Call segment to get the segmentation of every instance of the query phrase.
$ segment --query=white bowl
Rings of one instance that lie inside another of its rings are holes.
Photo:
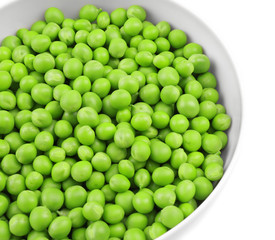
[[[242,118],[242,103],[239,82],[232,62],[222,44],[212,31],[199,19],[181,6],[168,0],[92,0],[83,0],[79,1],[73,0],[19,0],[8,5],[0,10],[0,21],[1,25],[0,40],[9,35],[14,35],[19,28],[29,28],[32,23],[43,18],[44,11],[50,7],[58,7],[63,11],[66,17],[74,18],[78,17],[78,12],[81,7],[86,4],[93,4],[109,12],[119,7],[126,8],[134,4],[138,4],[145,8],[148,14],[148,19],[154,23],[165,20],[169,22],[173,28],[178,28],[184,30],[188,37],[189,42],[195,42],[202,45],[206,54],[210,59],[211,63],[211,67],[210,71],[214,73],[218,82],[218,90],[221,96],[220,101],[226,108],[227,112],[232,118],[232,125],[228,132],[229,141],[227,146],[222,155],[225,162],[225,172],[223,177],[208,198],[187,218],[171,230],[159,238],[159,240],[170,239],[181,239],[184,235],[185,230],[190,227],[205,208],[209,202],[213,201],[218,192],[222,189],[232,167],[232,163],[236,160],[236,150],[240,134]],[[194,231],[199,231],[199,229],[194,229]]]

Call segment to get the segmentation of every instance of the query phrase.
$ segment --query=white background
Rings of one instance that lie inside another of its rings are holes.
[[[206,211],[192,224],[192,228],[183,235],[182,239],[188,240],[207,239],[215,240],[250,239],[259,239],[270,240],[275,239],[275,223],[274,219],[275,213],[275,143],[274,139],[275,131],[275,76],[275,12],[274,1],[270,0],[191,0],[175,0],[196,15],[210,27],[224,44],[235,65],[240,81],[243,98],[244,116],[240,151],[232,172],[223,189],[217,196],[213,203],[209,205]],[[0,0],[0,7],[12,1],[6,0]]]

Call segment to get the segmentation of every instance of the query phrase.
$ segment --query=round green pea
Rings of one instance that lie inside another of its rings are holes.
[[[65,196],[65,204],[66,208],[71,209],[78,207],[82,207],[86,202],[87,198],[87,193],[85,189],[82,186],[78,185],[74,185],[76,186],[72,186],[66,189],[64,196]]]
[[[152,196],[148,193],[144,191],[140,191],[136,193],[133,198],[133,206],[136,211],[140,213],[145,214],[149,213],[153,210],[154,206],[154,201]]]
[[[89,201],[83,206],[82,213],[83,215],[87,220],[95,222],[96,221],[100,220],[103,214],[104,210],[103,206],[99,203],[94,201]]]
[[[98,239],[103,240],[108,240],[110,235],[110,229],[108,225],[105,222],[101,221],[97,221],[91,224],[90,224],[86,230],[86,231],[85,235],[87,240],[94,240]]]
[[[28,216],[24,214],[16,214],[10,219],[9,223],[9,227],[10,231],[13,235],[18,237],[22,237],[28,234],[31,230],[30,224],[29,221]]]
[[[214,154],[220,151],[222,147],[222,143],[219,137],[213,134],[206,134],[202,139],[202,147],[207,153]]]
[[[195,185],[196,188],[195,199],[200,200],[205,200],[210,194],[213,190],[213,186],[212,184],[207,178],[203,177],[198,177],[193,181]]]
[[[124,39],[118,38],[114,38],[116,39],[112,39],[109,45],[109,47],[108,49],[111,56],[115,58],[119,58],[123,57],[125,53],[127,48],[127,44]]]
[[[87,181],[90,177],[92,173],[92,165],[87,161],[81,161],[74,164],[71,169],[71,175],[74,180],[78,182],[83,182]]]
[[[43,190],[41,194],[41,201],[42,205],[46,207],[50,210],[52,211],[56,211],[60,209],[63,205],[64,201],[64,195],[62,191],[56,188],[47,188]]]
[[[168,161],[170,159],[172,152],[169,146],[163,142],[155,139],[151,141],[151,154],[150,158],[154,161],[158,163],[164,163]]]
[[[176,200],[176,195],[174,191],[164,187],[165,188],[160,188],[155,191],[154,194],[154,201],[157,206],[161,208],[165,208],[167,206],[174,205],[174,204]]]
[[[164,186],[170,184],[174,181],[174,177],[175,177],[173,170],[172,171],[169,167],[163,166],[165,167],[159,167],[154,170],[152,174],[152,179],[154,182],[155,183],[160,186]]]
[[[135,36],[139,34],[143,28],[143,26],[141,20],[137,18],[133,17],[130,18],[124,23],[124,27],[125,33],[131,36]]]
[[[209,58],[205,55],[200,53],[195,53],[197,54],[194,54],[189,57],[189,61],[193,64],[194,68],[194,73],[195,73],[199,74],[204,73],[208,71],[210,67],[210,62]]]
[[[42,206],[40,206],[33,209],[30,214],[29,219],[31,227],[36,231],[45,231],[52,221],[52,214],[50,210],[46,207]]]
[[[59,216],[54,219],[49,226],[48,230],[49,234],[52,238],[63,239],[68,236],[70,232],[72,227],[72,223],[69,217],[65,216]]]

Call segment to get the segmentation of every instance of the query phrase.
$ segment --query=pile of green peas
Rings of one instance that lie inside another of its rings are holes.
[[[81,8],[77,19],[65,18],[61,10],[53,7],[45,11],[45,20],[36,21],[30,29],[20,28],[15,35],[3,39],[0,50],[0,240],[16,239],[39,240],[55,239],[90,240],[147,240],[156,239],[190,215],[211,193],[215,182],[223,177],[223,160],[220,152],[227,144],[226,130],[230,127],[231,119],[226,113],[225,107],[218,102],[219,94],[216,88],[217,82],[215,76],[209,71],[210,61],[199,44],[187,42],[187,35],[180,29],[172,29],[168,22],[162,21],[155,25],[146,20],[146,12],[142,7],[135,5],[125,9],[120,7],[109,13],[90,4]]]

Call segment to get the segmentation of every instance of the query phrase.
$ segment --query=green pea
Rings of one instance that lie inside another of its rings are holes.
[[[160,83],[163,87],[169,85],[177,85],[179,81],[179,76],[177,72],[174,68],[170,67],[164,67],[166,68],[162,68],[158,73],[158,79]]]
[[[56,182],[62,182],[66,180],[70,175],[71,165],[70,167],[69,163],[65,162],[62,161],[55,164],[52,169],[51,174],[52,179]]]
[[[151,141],[151,154],[150,158],[154,161],[158,163],[163,163],[167,162],[170,158],[172,153],[170,147],[166,144],[159,140],[154,139],[154,140]]]
[[[52,238],[57,238],[61,239],[67,237],[70,232],[72,227],[72,223],[69,217],[65,216],[59,216],[54,219],[49,226],[48,230],[49,234]]]
[[[87,193],[85,189],[81,186],[77,185],[73,186],[72,186],[66,189],[65,194],[65,205],[68,209],[72,209],[77,207],[81,207],[86,203],[87,197]]]
[[[104,29],[110,24],[110,17],[108,13],[109,12],[103,11],[99,13],[97,17],[97,23],[99,28]]]
[[[223,175],[223,168],[220,164],[216,163],[212,163],[208,165],[205,170],[205,176],[211,181],[216,181],[220,180]]]
[[[49,70],[53,69],[55,66],[55,61],[53,57],[53,56],[48,53],[41,53],[35,56],[33,63],[33,66],[36,71],[40,73],[45,73]]]
[[[146,237],[144,232],[138,228],[130,228],[132,229],[128,229],[125,233],[124,238],[126,240],[135,239],[142,240],[146,240]]]
[[[103,97],[107,96],[110,91],[111,87],[111,84],[109,80],[105,78],[100,78],[95,80],[92,86],[92,91],[97,94],[100,98],[105,98]]]
[[[210,67],[210,63],[209,59],[206,55],[198,53],[196,54],[194,54],[189,57],[189,61],[193,64],[194,68],[194,73],[200,73],[198,74],[204,73],[208,71]]]
[[[222,113],[224,113],[225,115],[226,111],[225,107],[221,104],[216,104],[217,114]]]
[[[154,206],[154,204],[153,197],[148,193],[144,191],[140,191],[136,193],[133,198],[133,205],[135,210],[140,213],[145,214],[149,213],[153,210]]]
[[[85,43],[86,45],[87,41],[87,38],[89,34],[89,32],[85,30],[80,30],[76,32],[75,37],[75,41],[77,44],[80,43]]]
[[[77,58],[71,58],[65,63],[63,68],[64,74],[67,78],[71,79],[75,79],[80,76],[82,75],[83,67],[83,65],[81,61]]]
[[[49,22],[44,28],[42,32],[43,35],[46,35],[50,37],[51,41],[54,41],[57,37],[60,30],[61,29],[59,25],[53,22]]]
[[[151,40],[147,39],[143,39],[143,41],[142,39],[138,45],[138,49],[139,53],[141,51],[147,51],[151,53],[151,54],[155,54],[157,50],[157,46],[155,42]]]
[[[31,42],[31,46],[34,51],[38,53],[42,53],[47,51],[50,46],[51,42],[51,40],[47,35],[39,34],[37,35],[33,38]]]
[[[149,104],[141,102],[137,102],[139,103],[134,104],[132,108],[132,115],[136,115],[138,113],[146,113],[150,116],[152,116],[153,112],[154,112],[152,108]]]
[[[102,217],[104,210],[104,209],[100,203],[93,201],[88,201],[83,207],[82,211],[83,215],[86,219],[90,221],[95,221],[93,222],[100,220],[101,216]]]
[[[203,53],[203,49],[202,48],[199,44],[195,43],[190,43],[186,45],[185,45],[183,49],[183,53],[184,57],[188,59],[189,58],[194,54],[201,54]]]
[[[152,105],[156,104],[160,99],[160,90],[158,86],[154,84],[148,84],[146,85],[140,89],[140,98],[146,103]]]
[[[116,109],[122,109],[128,106],[131,102],[131,96],[129,92],[123,89],[118,89],[120,90],[115,90],[110,96],[111,105]]]
[[[177,102],[177,108],[179,112],[180,113],[188,118],[192,118],[196,116],[199,112],[200,111],[200,107],[198,102],[196,98],[192,95],[188,94],[182,94],[184,95],[180,96]]]
[[[105,222],[101,221],[97,221],[91,224],[90,224],[86,230],[85,237],[86,235],[87,240],[94,240],[99,239],[104,240],[108,240],[110,235],[110,229],[108,225]]]
[[[201,95],[200,100],[203,101],[211,101],[215,103],[217,103],[219,99],[219,94],[217,90],[212,88],[204,88]]]
[[[111,20],[112,23],[119,27],[123,26],[125,22],[127,19],[127,11],[123,8],[119,8],[115,9],[115,10],[111,12],[110,16]]]
[[[135,136],[132,130],[127,128],[119,128],[115,133],[114,137],[114,141],[118,147],[123,148],[127,148],[131,147],[134,141]]]
[[[28,234],[31,230],[31,228],[29,222],[28,216],[24,214],[16,214],[10,219],[9,223],[9,227],[10,231],[13,235],[18,237],[22,237]]]
[[[230,126],[231,124],[231,120],[230,116],[224,113],[219,113],[221,114],[217,114],[212,121],[212,124],[213,128],[219,131],[223,131],[227,130]]]
[[[106,154],[102,152],[99,152],[95,154],[92,159],[92,165],[94,168],[96,170],[100,172],[104,172],[108,170],[109,169],[111,165],[111,161],[110,157]]]
[[[8,47],[2,46],[0,48],[0,60],[3,61],[3,60],[7,60],[11,59],[12,53],[11,51]]]
[[[31,31],[35,31],[39,33],[39,34],[42,33],[42,32],[46,25],[46,22],[41,20],[34,22],[31,27]]]
[[[181,203],[183,204],[179,205],[179,207],[182,211],[184,215],[185,218],[191,214],[195,209],[190,203]]]
[[[86,222],[86,220],[83,215],[83,208],[79,207],[75,208],[71,210],[70,211],[68,215],[68,216],[70,219],[72,223],[72,227],[74,228],[78,228],[78,229],[83,226]]]
[[[116,129],[115,125],[111,123],[106,122],[104,123],[99,124],[96,128],[96,136],[101,140],[108,140],[112,139],[115,133]]]
[[[130,187],[130,183],[128,179],[123,175],[119,174],[116,174],[112,176],[109,183],[110,185],[110,187],[113,191],[118,192],[123,192],[127,191]]]
[[[115,58],[120,58],[124,56],[122,55],[124,55],[127,48],[127,44],[124,39],[119,38],[115,38],[110,41],[109,47],[108,49],[111,56]]]
[[[176,200],[176,195],[174,191],[167,188],[160,188],[156,190],[154,194],[154,201],[157,206],[161,208],[165,208],[167,206],[174,205],[174,204]]]
[[[45,231],[52,221],[52,214],[48,208],[43,206],[40,206],[33,209],[30,214],[29,219],[31,227],[36,231]]]
[[[3,240],[9,240],[11,236],[11,233],[10,232],[8,223],[3,220],[0,220],[0,233]]]
[[[200,104],[199,116],[203,116],[207,118],[209,120],[213,119],[215,116],[217,112],[217,109],[215,103],[211,101],[207,100],[203,101]]]
[[[103,64],[104,65],[105,65],[109,62],[110,58],[110,55],[107,49],[103,47],[97,47],[99,48],[95,49],[93,55],[94,53],[93,59]]]
[[[160,129],[162,129],[168,126],[170,119],[169,115],[167,113],[160,111],[155,111],[152,116],[152,125],[157,128]]]
[[[106,152],[110,157],[112,161],[112,162],[116,163],[123,159],[125,159],[127,155],[127,150],[119,147],[118,147],[114,142],[109,144],[106,150]]]
[[[170,148],[175,149],[179,148],[182,145],[183,139],[181,134],[173,132],[169,133],[168,133],[165,138],[165,142]]]
[[[69,46],[73,45],[75,36],[75,32],[72,28],[68,27],[64,27],[58,32],[58,36],[60,40],[60,41],[64,42],[67,46]]]
[[[142,168],[140,169],[136,172],[136,173],[134,177],[134,181],[135,185],[139,187],[141,189],[146,187],[150,184],[151,180],[151,176],[149,172],[148,171],[148,170]]]
[[[115,224],[120,222],[123,218],[125,213],[124,212],[123,208],[121,206],[114,204],[109,204],[105,205],[103,216],[104,221],[105,221],[110,224]]]
[[[135,171],[133,163],[128,160],[121,160],[118,164],[118,169],[119,173],[127,177],[128,178],[132,178],[134,176],[135,172]]]
[[[189,122],[187,118],[184,115],[178,114],[174,115],[170,120],[169,127],[170,125],[171,130],[177,133],[183,133],[187,130],[189,126]]]
[[[187,158],[187,162],[193,165],[194,167],[198,167],[203,163],[204,159],[204,155],[200,152],[192,152],[188,154]]]
[[[144,21],[146,18],[146,14],[147,16],[145,9],[138,5],[133,5],[129,7],[127,11],[127,16],[128,18],[133,17],[140,19],[142,21]]]
[[[222,147],[222,143],[219,137],[213,134],[206,134],[202,139],[202,148],[208,153],[212,154],[216,153],[220,151]]]
[[[106,36],[105,32],[101,29],[96,29],[91,32],[90,33],[87,37],[87,42],[91,48],[95,49],[99,47],[103,47],[106,41]]]
[[[152,179],[154,182],[155,183],[160,186],[164,186],[170,184],[174,181],[174,174],[173,170],[172,170],[168,167],[167,167],[163,166],[165,167],[159,167],[154,170],[152,174]]]
[[[44,16],[47,23],[52,22],[56,22],[54,23],[60,24],[62,23],[64,19],[64,15],[61,10],[57,9],[59,8],[52,7],[47,9]]]
[[[62,149],[64,149],[66,155],[69,156],[74,156],[77,152],[78,149],[80,145],[79,141],[75,138],[74,137],[70,137],[68,138],[63,141],[61,145]]]
[[[174,227],[184,219],[184,218],[183,214],[181,210],[175,206],[166,206],[161,212],[161,223],[165,226],[169,228],[173,228]]]
[[[214,135],[218,136],[220,139],[222,143],[222,149],[227,145],[228,139],[227,134],[225,132],[221,131],[218,131],[214,132]]]
[[[134,17],[130,17],[124,24],[124,27],[125,33],[131,36],[135,36],[139,34],[141,31],[143,27],[142,23],[140,19]]]
[[[60,209],[63,205],[64,201],[64,195],[62,191],[56,188],[47,188],[43,190],[42,191],[41,198],[41,202],[43,206],[47,207],[48,209],[52,211],[56,211]]]
[[[208,72],[202,74],[200,74],[197,79],[201,84],[203,88],[216,88],[217,82],[215,77],[212,73]]]
[[[91,4],[88,4],[84,6],[80,9],[79,14],[79,18],[82,19],[86,19],[90,21],[91,22],[92,22],[97,18],[98,14],[101,10],[102,9],[99,9],[95,6]]]
[[[12,83],[12,79],[10,73],[5,71],[0,71],[0,90],[3,91],[9,89],[9,87],[10,87]],[[1,53],[0,55],[1,57]]]
[[[129,108],[124,108],[126,109],[119,110],[116,115],[116,121],[119,123],[125,122],[129,122],[131,119],[131,110],[130,112]]]
[[[104,67],[101,62],[94,60],[90,60],[92,61],[88,61],[84,66],[83,70],[83,74],[89,78],[92,82],[96,80],[97,79],[102,78],[104,74]]]
[[[21,41],[20,38],[19,38],[16,36],[8,36],[3,39],[1,45],[2,43],[2,46],[6,47],[13,51],[17,46],[21,45]]]
[[[194,182],[196,188],[195,199],[200,200],[205,200],[213,190],[213,186],[212,184],[207,178],[203,177],[199,177],[195,179]]]
[[[78,182],[83,182],[87,181],[90,177],[92,173],[92,165],[87,161],[82,161],[75,163],[72,167],[71,171],[71,175],[74,180]]]
[[[129,215],[126,221],[126,223],[127,229],[131,229],[136,228],[143,230],[144,230],[148,223],[148,219],[147,219],[146,215],[139,213],[134,213],[130,215]]]
[[[159,32],[159,36],[162,37],[167,37],[171,30],[171,27],[169,23],[165,21],[163,21],[159,22],[156,26],[158,28]]]
[[[148,160],[150,156],[151,152],[150,146],[146,143],[142,141],[137,141],[135,142],[134,142],[131,148],[131,155],[136,161],[140,162],[144,162]]]
[[[86,161],[90,161],[94,155],[94,152],[91,147],[87,146],[83,146],[85,145],[81,146],[80,146],[77,151],[77,154],[80,160]]]
[[[197,117],[193,119],[192,120],[190,125],[192,129],[196,130],[197,131],[201,134],[205,133],[209,128],[210,127],[210,123],[208,119],[207,118],[203,116],[198,116],[200,117]]]

